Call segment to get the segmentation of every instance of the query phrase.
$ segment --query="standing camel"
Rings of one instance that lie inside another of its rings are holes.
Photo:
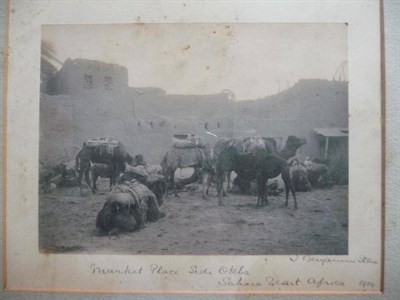
[[[90,140],[84,143],[82,148],[76,155],[76,171],[78,174],[78,183],[80,187],[81,194],[82,196],[82,188],[81,184],[82,178],[84,175],[85,181],[93,193],[95,193],[95,189],[90,185],[89,175],[91,163],[100,163],[108,165],[111,169],[110,186],[115,185],[116,179],[119,175],[119,174],[125,170],[125,163],[132,164],[134,159],[126,150],[124,145],[118,141],[112,140],[101,139],[99,140]]]
[[[240,176],[244,176],[248,180],[257,180],[258,190],[258,198],[257,205],[260,206],[267,204],[267,182],[269,178],[273,178],[281,174],[285,184],[286,198],[286,206],[288,203],[289,189],[294,197],[295,207],[297,209],[297,203],[288,165],[286,159],[287,156],[294,156],[298,148],[305,143],[305,140],[290,135],[283,150],[276,154],[275,148],[264,139],[264,145],[259,138],[254,144],[245,143],[246,140],[230,139],[220,139],[216,144],[214,148],[214,152],[216,156],[216,167],[217,187],[219,202],[219,206],[223,205],[222,197],[223,185],[227,172],[234,170]],[[279,156],[283,153],[284,157]]]

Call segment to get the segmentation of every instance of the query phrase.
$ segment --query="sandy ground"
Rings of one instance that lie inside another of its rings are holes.
[[[297,194],[299,209],[294,211],[292,197],[289,198],[289,207],[284,206],[284,195],[276,196],[269,196],[269,205],[262,208],[256,208],[256,197],[231,193],[224,199],[226,206],[218,207],[215,187],[210,189],[210,199],[205,201],[201,197],[201,187],[195,183],[179,193],[179,198],[168,196],[164,201],[162,208],[167,215],[156,222],[148,223],[146,228],[136,232],[107,236],[96,236],[95,220],[105,201],[108,184],[107,179],[100,179],[99,194],[93,195],[86,188],[82,197],[77,187],[57,189],[48,194],[39,194],[39,245],[41,251],[58,253],[69,252],[79,253],[130,254],[163,254],[228,255],[309,254],[346,254],[348,247],[348,190],[347,186],[336,186],[330,189],[311,191]]]

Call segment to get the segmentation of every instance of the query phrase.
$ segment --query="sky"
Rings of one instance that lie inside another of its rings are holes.
[[[158,87],[163,89],[169,94],[214,94],[226,89],[232,90],[238,100],[244,100],[261,98],[275,94],[293,85],[300,79],[323,79],[332,80],[340,65],[347,61],[347,28],[346,24],[315,23],[152,23],[97,25],[47,25],[42,27],[42,39],[53,44],[57,58],[63,62],[68,58],[81,58],[97,60],[122,65],[128,69],[129,85],[133,87]]]

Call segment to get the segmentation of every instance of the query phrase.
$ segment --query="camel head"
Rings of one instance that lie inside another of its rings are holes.
[[[297,149],[301,147],[303,145],[307,144],[307,142],[305,138],[299,138],[295,136],[291,135],[292,136],[289,136],[286,142],[287,149],[288,148],[293,149]]]

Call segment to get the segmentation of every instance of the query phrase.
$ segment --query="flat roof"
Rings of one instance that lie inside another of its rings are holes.
[[[314,128],[313,131],[317,134],[324,135],[322,136],[329,137],[348,137],[348,128],[336,127],[331,127],[327,128]]]

